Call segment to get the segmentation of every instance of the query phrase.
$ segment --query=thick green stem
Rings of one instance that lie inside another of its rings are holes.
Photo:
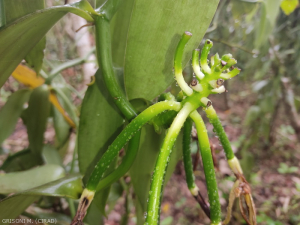
[[[99,16],[95,18],[96,34],[96,39],[97,59],[103,74],[104,80],[111,96],[113,97],[115,103],[120,110],[126,118],[130,121],[135,118],[137,114],[133,106],[129,102],[126,97],[123,93],[116,79],[115,73],[113,68],[111,44],[110,27],[109,21],[113,16],[119,6],[120,0],[110,0],[105,3],[101,9],[101,13],[105,15],[105,18]],[[133,163],[138,151],[139,145],[140,135],[140,131],[129,141],[128,151],[120,166],[113,172],[101,181],[98,186],[97,190],[107,186],[113,182],[117,180],[127,172]],[[94,188],[92,184],[90,187]]]
[[[200,115],[196,110],[189,115],[194,122],[196,126],[201,154],[203,163],[204,171],[206,179],[208,194],[210,205],[210,215],[211,223],[212,225],[216,225],[220,224],[221,220],[221,208],[219,198],[218,190],[214,168],[213,160],[211,152],[210,145],[208,137],[206,128],[201,116]]]
[[[106,177],[100,181],[96,189],[96,191],[98,191],[107,187],[113,183],[114,182],[118,180],[129,170],[133,163],[137,155],[137,154],[139,147],[139,143],[141,132],[137,132],[134,136],[129,142],[128,148],[126,153],[122,160],[122,162],[118,167],[118,168],[111,173]]]
[[[110,94],[114,100],[115,103],[121,111],[125,117],[129,120],[133,119],[137,114],[134,109],[129,102],[118,84],[113,68],[111,48],[111,41],[110,26],[109,22],[104,17],[98,16],[95,19],[95,25],[96,43],[97,59],[100,67],[107,87]]]
[[[183,129],[183,159],[186,177],[186,181],[189,189],[191,193],[205,213],[210,219],[210,210],[202,196],[199,189],[196,184],[195,182],[195,178],[193,170],[193,166],[191,154],[191,147],[190,149],[191,141],[191,137],[192,127],[193,121],[189,118],[188,118],[185,123]]]
[[[228,163],[234,174],[243,174],[239,161],[235,156],[228,138],[226,133],[218,116],[216,112],[213,107],[212,105],[205,110],[210,123],[214,126],[214,131],[217,135],[224,149],[226,157],[228,161]]]
[[[188,118],[185,123],[183,129],[183,159],[186,176],[186,181],[189,189],[192,193],[194,197],[196,195],[198,194],[198,190],[196,191],[193,190],[196,189],[195,178],[193,171],[193,165],[191,155],[191,148],[190,150],[191,140],[192,124],[193,124],[192,120],[189,118]]]
[[[111,162],[117,155],[119,151],[132,137],[137,131],[141,129],[142,126],[155,116],[162,112],[166,110],[172,110],[179,111],[181,107],[180,103],[169,101],[164,101],[154,104],[156,105],[151,106],[144,111],[140,114],[128,124],[126,128],[121,132],[101,158],[97,164],[89,179],[87,183],[87,187],[86,188],[90,191],[95,191],[99,182],[100,181]]]
[[[218,116],[216,113],[216,112],[213,107],[214,106],[211,106],[206,109],[205,110],[206,113],[210,123],[213,125],[214,129],[214,131],[218,137],[224,149],[226,156],[228,160],[232,159],[234,156],[233,149],[232,151],[231,145],[226,134]]]
[[[160,201],[163,187],[164,177],[170,157],[174,143],[180,131],[180,130],[184,123],[190,112],[194,110],[194,108],[190,103],[186,103],[177,115],[168,131],[163,143],[160,153],[157,160],[150,189],[148,205],[146,223],[144,224],[151,225],[155,225],[159,223],[160,207]]]

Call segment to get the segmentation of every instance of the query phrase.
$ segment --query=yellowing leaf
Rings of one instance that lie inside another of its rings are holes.
[[[58,98],[57,97],[54,93],[54,92],[51,91],[49,98],[50,101],[57,109],[63,116],[66,121],[68,122],[71,127],[75,128],[76,126],[74,122],[72,120],[68,114],[64,109],[59,102]]]
[[[19,64],[12,74],[13,77],[18,81],[23,84],[32,87],[30,88],[35,88],[40,86],[45,83],[45,79],[40,76],[37,76],[35,71],[32,70],[26,66],[21,64]],[[60,112],[71,127],[75,128],[76,126],[74,122],[70,117],[66,111],[61,105],[59,102],[57,97],[54,92],[51,92],[49,96],[49,100],[57,109]]]
[[[281,4],[281,8],[286,15],[289,15],[290,14],[297,8],[298,4],[298,0],[282,0]]]
[[[19,64],[12,74],[13,77],[18,81],[23,84],[32,87],[30,88],[35,88],[44,84],[45,80],[41,76],[37,76],[35,72],[29,68],[24,65],[20,64]]]

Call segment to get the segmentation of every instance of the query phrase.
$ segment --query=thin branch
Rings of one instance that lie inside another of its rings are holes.
[[[235,44],[229,43],[220,39],[211,39],[212,41],[221,43],[233,48],[237,48],[248,53],[253,55],[256,54],[254,51],[247,49],[239,45]]]

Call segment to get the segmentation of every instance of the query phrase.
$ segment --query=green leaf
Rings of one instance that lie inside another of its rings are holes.
[[[299,1],[297,0],[282,0],[281,3],[281,8],[286,15],[290,15],[295,10],[299,4]]]
[[[58,150],[53,147],[49,145],[45,145],[43,148],[42,152],[42,156],[45,163],[48,164],[56,165],[63,166],[62,159],[59,154]]]
[[[66,113],[73,122],[75,125],[75,127],[78,127],[78,120],[79,120],[78,116],[79,114],[77,109],[70,99],[71,99],[71,95],[70,90],[66,87],[66,83],[64,79],[62,78],[60,83],[57,83],[57,81],[53,81],[51,85],[58,99],[61,106],[62,106]]]
[[[46,46],[46,39],[44,36],[37,44],[29,53],[25,58],[26,61],[31,68],[34,69],[37,74],[38,76],[39,74],[39,73],[42,68],[43,61],[44,55],[44,50]]]
[[[47,225],[53,224],[62,225],[69,225],[71,222],[72,221],[70,217],[67,215],[61,213],[53,212],[42,212],[38,209],[37,208],[35,215],[34,213],[34,217],[38,218],[39,219],[44,219],[48,220],[47,223],[48,221]],[[34,221],[32,220],[31,220],[32,222]]]
[[[13,0],[15,1],[7,0],[3,0],[5,7],[6,24],[7,23],[9,23],[21,17],[41,9],[43,9],[45,8],[45,4],[44,0]]]
[[[53,125],[55,130],[55,146],[58,148],[62,147],[68,140],[68,139],[70,135],[70,126],[64,118],[62,114],[58,111],[56,107],[52,106],[53,121]],[[60,101],[61,105],[65,110],[65,106],[63,101]],[[57,96],[59,100],[61,99],[59,98],[61,97]]]
[[[6,23],[5,8],[3,7],[5,7],[4,0],[0,0],[0,28],[6,24]]]
[[[279,10],[281,0],[267,0],[262,2],[261,7],[261,15],[259,21],[259,26],[257,30],[255,42],[255,46],[256,48],[260,48],[268,39],[273,30]]]
[[[1,108],[0,115],[0,127],[3,129],[0,129],[0,146],[4,140],[9,137],[9,135],[13,132],[17,122],[22,113],[24,109],[24,105],[28,100],[30,96],[31,92],[31,90],[27,89],[23,89],[15,92],[9,97],[5,105]]]
[[[125,53],[127,41],[127,37],[130,21],[132,11],[134,3],[134,1],[132,0],[128,0],[125,2],[127,3],[122,5],[118,10],[113,18],[111,22],[112,38],[112,45],[113,61],[115,65],[120,67],[124,67],[124,63]]]
[[[80,16],[91,22],[93,21],[92,15],[96,13],[86,0],[82,0],[82,1],[69,5],[53,7],[30,14],[8,24],[0,29],[0,59],[1,57],[0,66],[0,87],[1,87],[16,67],[25,57],[38,42],[44,37],[47,32],[59,19],[63,17],[66,13],[71,12]]]
[[[232,7],[231,11],[234,18],[235,19],[238,21],[240,21],[241,17],[245,14],[248,14],[252,12],[256,6],[257,3],[243,2],[239,0],[233,0],[231,1]]]
[[[12,1],[10,0],[4,0],[5,5],[6,23],[9,23],[21,17],[31,13],[45,8],[45,2],[42,0],[16,0]],[[38,74],[42,67],[43,60],[44,54],[44,49],[46,45],[46,38],[43,38],[29,53],[25,58],[26,61],[36,72]]]
[[[43,85],[38,87],[33,90],[29,100],[28,107],[25,113],[25,124],[27,128],[28,137],[29,141],[29,149],[34,153],[38,155],[40,154],[43,148],[44,137],[44,133],[46,128],[47,120],[50,113],[50,107],[49,96],[50,92],[47,85]]]
[[[78,155],[79,165],[81,173],[85,174],[84,181],[85,183],[96,164],[112,142],[121,131],[123,124],[123,119],[118,109],[115,105],[106,87],[100,70],[98,70],[96,76],[96,82],[88,88],[83,101],[81,109],[79,130],[78,133]],[[105,215],[105,206],[110,190],[110,186],[97,193],[93,202],[99,209],[102,215]],[[108,174],[114,170],[116,161],[113,161],[110,166],[106,174]]]
[[[25,171],[18,172],[14,172],[0,175],[0,193],[4,194],[8,194],[12,193],[19,192],[33,188],[53,181],[62,178],[65,174],[64,170],[61,166],[55,165],[51,165],[49,164]]]
[[[84,224],[93,225],[104,225],[104,218],[102,214],[101,214],[99,209],[97,208],[96,204],[92,202],[90,206],[87,214],[84,219]]]
[[[134,1],[133,6],[126,15],[131,17],[126,42],[125,65],[125,86],[129,99],[140,98],[151,100],[156,97],[166,89],[174,80],[174,76],[172,71],[173,65],[173,58],[177,44],[180,39],[182,34],[186,31],[193,33],[193,37],[187,45],[185,51],[183,62],[183,66],[188,62],[192,54],[192,50],[198,46],[206,31],[217,8],[219,1],[217,0],[208,1],[204,0],[175,1],[163,0],[155,0],[151,1],[145,0]],[[133,0],[126,3],[130,5]]]
[[[84,98],[81,109],[79,130],[78,131],[78,155],[80,171],[88,177],[95,165],[111,143],[121,131],[123,119],[108,92],[101,75],[97,75],[102,79],[96,79],[96,81],[93,85],[89,86]],[[99,69],[96,73],[100,73]]]
[[[5,224],[4,219],[14,219],[20,214],[31,204],[41,196],[65,197],[77,199],[80,195],[82,191],[81,175],[75,174],[77,175],[68,176],[52,182],[43,185],[26,191],[15,194],[4,199],[0,203],[0,212],[1,210],[0,219],[0,224]]]
[[[40,165],[43,163],[40,157],[38,157],[29,149],[25,149],[23,150],[18,152],[12,155],[9,155],[0,168],[0,170],[2,170],[6,172],[6,173],[20,171],[27,170],[38,165]]]

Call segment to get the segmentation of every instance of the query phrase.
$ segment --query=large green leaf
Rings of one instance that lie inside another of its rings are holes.
[[[168,87],[174,80],[174,76],[172,71],[173,65],[173,58],[177,44],[180,39],[182,34],[186,31],[193,33],[193,37],[187,45],[183,61],[184,66],[191,57],[193,49],[198,46],[206,31],[216,10],[219,0],[213,0],[209,1],[205,0],[179,0],[175,1],[163,0],[140,0],[134,2],[133,7],[128,9],[132,12],[125,14],[131,16],[129,28],[126,41],[125,70],[125,86],[129,99],[140,98],[151,100],[156,97]],[[132,0],[125,4],[131,4]]]
[[[14,219],[20,214],[31,204],[41,196],[67,197],[77,199],[80,195],[82,191],[81,175],[71,175],[73,176],[68,176],[60,179],[26,191],[15,194],[4,199],[0,203],[0,224],[5,224],[5,219]]]
[[[88,176],[102,155],[121,130],[123,122],[123,119],[114,103],[112,98],[109,94],[100,74],[97,74],[96,82],[93,85],[89,86],[84,98],[81,109],[80,120],[78,135],[78,155],[80,171]],[[99,69],[96,73],[100,73]]]
[[[127,2],[120,7],[111,22],[112,36],[111,34],[112,40],[112,41],[113,62],[116,66],[123,67],[124,67],[124,59],[125,55],[126,43],[129,25],[134,1],[130,0],[128,0]]]
[[[21,17],[31,13],[45,8],[45,4],[44,0],[13,0],[15,1],[8,0],[4,0],[5,4],[6,23],[9,23]],[[37,45],[33,48],[25,58],[27,62],[36,72],[38,74],[42,67],[43,60],[44,54],[44,49],[46,45],[46,39],[45,37],[40,41],[39,41]]]
[[[0,88],[9,76],[20,62],[45,35],[50,28],[61,18],[67,13],[70,12],[78,15],[86,19],[91,22],[93,21],[92,14],[96,14],[93,9],[86,0],[81,1],[70,5],[53,7],[30,14],[8,24],[0,29]]]
[[[6,23],[5,8],[3,7],[5,7],[4,0],[0,0],[0,28],[6,24]]]
[[[15,1],[7,0],[3,0],[3,1],[5,5],[5,9],[6,23],[9,23],[21,17],[41,9],[45,8],[45,4],[44,0],[13,0]]]
[[[17,91],[11,95],[8,99],[6,103],[2,108],[0,112],[0,128],[1,126],[0,133],[0,146],[4,140],[13,132],[16,124],[20,116],[24,109],[24,105],[28,100],[30,96],[31,90],[27,89],[23,89]]]
[[[50,113],[50,107],[49,96],[50,92],[47,85],[43,85],[38,87],[33,90],[29,100],[28,107],[25,112],[25,117],[24,119],[27,130],[29,142],[29,147],[32,152],[38,155],[41,153],[43,147],[44,141],[44,134],[46,127],[48,117]]]
[[[24,191],[53,181],[62,178],[65,174],[64,170],[61,166],[49,164],[25,171],[18,172],[14,172],[0,175],[0,193],[3,194],[7,194]]]

